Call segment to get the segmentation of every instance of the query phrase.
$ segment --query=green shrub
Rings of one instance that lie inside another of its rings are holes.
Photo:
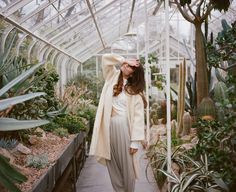
[[[58,128],[53,131],[56,135],[57,135],[61,137],[67,137],[69,134],[67,129],[63,128]]]
[[[70,134],[72,134],[77,133],[81,131],[85,131],[86,129],[85,121],[87,121],[83,118],[75,115],[73,115],[68,114],[63,117],[56,117],[54,121],[56,124],[60,125],[60,127],[66,128]]]

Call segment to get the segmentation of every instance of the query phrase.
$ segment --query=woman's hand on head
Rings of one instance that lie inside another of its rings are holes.
[[[138,67],[139,67],[140,63],[138,59],[127,59],[123,62],[126,63],[131,66]]]

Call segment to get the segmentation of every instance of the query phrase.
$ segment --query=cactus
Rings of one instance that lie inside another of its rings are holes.
[[[208,117],[207,120],[210,119],[215,119],[216,117],[216,108],[214,103],[212,99],[208,97],[204,97],[198,107],[197,114],[198,118],[205,119],[207,119],[204,117]],[[212,118],[209,118],[210,117]]]
[[[224,82],[217,82],[217,83],[214,88],[214,100],[217,102],[221,102],[227,99],[228,99],[227,87]]]
[[[177,129],[177,124],[176,120],[172,120],[171,123],[171,133],[172,137],[176,138],[176,134],[178,130]]]
[[[192,118],[189,112],[185,112],[183,116],[183,127],[182,136],[184,136],[190,134],[190,130],[192,126]]]
[[[180,136],[182,132],[183,126],[183,118],[182,118],[184,113],[185,105],[185,89],[186,73],[186,62],[184,58],[183,65],[181,62],[179,69],[179,86],[178,97],[177,114],[178,131],[177,135],[178,134]]]

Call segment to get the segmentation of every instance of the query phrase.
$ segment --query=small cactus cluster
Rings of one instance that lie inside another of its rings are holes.
[[[1,138],[3,139],[0,139],[0,147],[2,148],[11,150],[11,149],[15,148],[18,143],[19,142],[15,139],[8,139],[10,140],[5,139]]]
[[[159,104],[156,102],[152,104],[151,108],[150,117],[153,124],[156,125],[159,123],[159,119],[162,119],[162,123],[166,123],[166,105],[165,103],[167,102],[163,101]]]
[[[27,160],[26,165],[30,167],[33,167],[39,169],[45,168],[49,163],[48,159],[48,155],[46,154],[40,154],[38,155],[29,155],[27,158]]]

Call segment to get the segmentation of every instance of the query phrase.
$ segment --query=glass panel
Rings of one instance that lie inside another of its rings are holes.
[[[4,8],[13,4],[18,1],[20,0],[11,0],[10,2],[5,0],[6,1],[0,0],[0,8]]]
[[[44,34],[49,31],[53,31],[50,33],[50,37],[49,35],[48,38],[53,36],[60,32],[60,30],[61,30],[66,27],[64,26],[68,24],[66,24],[61,26],[61,28],[57,28],[59,22],[63,20],[63,19],[59,14],[59,16],[49,22],[48,24],[44,25],[37,31],[35,33],[40,35]]]
[[[34,0],[30,2],[30,3],[19,9],[10,16],[10,17],[16,21],[18,21],[29,14],[30,14],[43,4],[47,4],[49,2],[46,0]]]
[[[88,16],[89,12],[84,3],[84,1],[81,1],[81,2],[62,12],[61,16],[62,15],[64,19],[60,19],[56,27],[55,25],[54,28],[51,28],[45,31],[44,32],[42,35],[48,38],[50,38],[69,27],[72,26],[81,21],[86,17]],[[50,24],[45,23],[45,26],[42,27],[44,28],[48,25],[52,25],[49,23]],[[41,31],[42,33],[42,30]]]
[[[28,28],[31,28],[35,26],[40,24],[40,23],[45,21],[49,19],[51,17],[57,13],[57,12],[53,6],[51,5],[49,6],[44,9],[40,11],[35,15],[29,19],[24,22],[23,25]],[[59,20],[62,18],[58,17]]]

